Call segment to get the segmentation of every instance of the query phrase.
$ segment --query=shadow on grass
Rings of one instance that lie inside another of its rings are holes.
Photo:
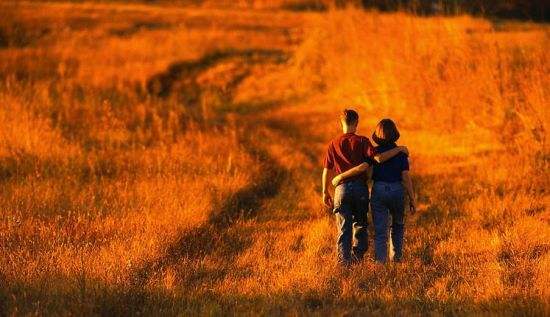
[[[276,196],[282,184],[288,176],[288,172],[281,166],[262,149],[255,146],[251,135],[240,137],[240,143],[244,150],[254,157],[263,169],[250,184],[226,198],[219,208],[215,208],[209,219],[204,225],[185,233],[174,243],[169,246],[164,254],[153,261],[144,264],[136,270],[132,278],[132,285],[138,289],[142,288],[150,278],[163,272],[165,268],[178,264],[181,260],[188,259],[199,261],[208,255],[220,254],[226,262],[231,263],[233,258],[253,242],[250,237],[231,234],[228,229],[237,221],[250,219],[255,217],[264,200]],[[201,277],[201,274],[193,274],[194,283],[199,283],[204,279],[213,278],[208,274]],[[221,267],[215,272],[209,274],[220,274],[222,278],[227,273],[225,268]]]
[[[185,105],[192,106],[198,105],[203,94],[210,90],[216,90],[219,95],[227,101],[231,101],[233,92],[240,83],[250,75],[250,66],[258,64],[281,64],[286,62],[290,58],[289,54],[281,50],[250,49],[246,50],[231,50],[219,51],[208,54],[198,60],[177,62],[169,66],[167,70],[151,77],[147,82],[147,90],[150,95],[159,97],[166,98],[172,95],[178,96]],[[235,61],[240,63],[239,69],[224,69],[224,76],[217,75],[218,79],[224,78],[223,83],[203,83],[197,78],[202,74],[219,64],[227,61]]]
[[[74,280],[58,280],[59,285],[52,285],[44,282],[33,285],[16,284],[6,285],[0,291],[0,315],[27,314],[93,315],[110,316],[135,315],[206,315],[251,314],[257,315],[306,314],[331,315],[338,314],[354,315],[389,314],[425,314],[432,313],[448,315],[483,314],[525,315],[542,316],[549,312],[548,306],[540,298],[526,297],[514,297],[477,302],[470,299],[441,301],[424,298],[417,298],[394,300],[382,299],[378,294],[372,293],[363,298],[353,297],[342,298],[326,292],[304,292],[290,291],[266,295],[260,294],[247,296],[209,292],[186,293],[177,288],[169,291],[165,289],[146,290],[130,287],[106,285],[96,281],[89,281],[85,291],[73,286]],[[356,293],[363,292],[357,288]]]
[[[120,28],[114,28],[109,31],[110,34],[120,37],[130,37],[135,34],[143,30],[147,31],[152,30],[166,30],[172,28],[173,26],[172,24],[164,22],[152,21],[135,21],[132,25]]]

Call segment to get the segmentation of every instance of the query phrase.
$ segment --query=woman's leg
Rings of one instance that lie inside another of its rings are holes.
[[[392,216],[391,234],[393,247],[394,257],[394,261],[398,262],[402,260],[403,256],[404,225],[404,193],[403,189],[391,192],[391,197],[390,212]]]
[[[375,233],[374,243],[375,249],[375,260],[380,263],[385,263],[387,259],[387,231],[388,213],[388,209],[379,193],[376,192],[376,189],[373,189],[371,200],[371,209],[373,216],[373,221]]]

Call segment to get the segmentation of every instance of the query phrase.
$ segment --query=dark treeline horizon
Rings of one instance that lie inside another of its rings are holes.
[[[451,15],[468,14],[492,18],[515,19],[550,22],[550,0],[288,0],[281,8],[298,11],[324,11],[330,8],[344,8],[350,5],[367,9],[375,9],[384,12],[403,11],[418,15]],[[51,2],[73,2],[77,3],[92,2],[107,3],[111,2],[128,3],[143,3],[165,5],[200,6],[206,2],[205,0],[46,0]],[[28,0],[32,2],[44,2],[45,0]],[[250,0],[250,6],[254,6],[254,0]]]
[[[549,21],[550,17],[548,10],[550,6],[550,0],[358,0],[336,0],[336,6],[341,7],[351,4],[360,5],[365,8],[372,8],[384,11],[405,11],[420,15],[447,14],[447,15],[466,14],[478,15],[497,18],[504,18],[523,19],[539,21]]]

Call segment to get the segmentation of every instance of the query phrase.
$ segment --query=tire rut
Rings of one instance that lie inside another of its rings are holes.
[[[212,254],[222,251],[226,262],[231,263],[233,259],[249,244],[242,241],[232,241],[228,232],[237,221],[251,219],[256,216],[264,201],[277,195],[283,183],[289,176],[288,171],[280,165],[275,159],[271,157],[265,149],[259,148],[250,137],[239,137],[239,143],[247,153],[256,158],[259,164],[266,167],[256,177],[256,181],[234,193],[224,201],[217,212],[213,212],[207,222],[200,226],[185,233],[167,248],[165,253],[156,259],[145,263],[135,270],[131,279],[133,292],[139,294],[149,280],[162,273],[168,267],[176,265],[185,259],[199,261]],[[223,268],[221,274],[225,275]]]
[[[252,183],[232,194],[224,200],[219,208],[211,213],[209,219],[202,225],[184,233],[168,246],[163,254],[152,260],[144,263],[134,270],[130,278],[130,286],[121,299],[129,306],[138,307],[146,300],[148,293],[145,289],[148,282],[162,275],[168,268],[185,263],[202,266],[204,259],[210,256],[221,254],[225,264],[215,268],[215,272],[196,272],[202,270],[194,270],[186,282],[197,284],[211,280],[222,278],[228,274],[234,259],[253,243],[251,235],[232,237],[231,230],[237,222],[256,218],[265,201],[278,195],[283,184],[288,183],[292,176],[289,171],[271,156],[265,142],[256,133],[237,133],[237,143],[262,166]],[[172,64],[167,71],[151,78],[148,84],[149,93],[162,98],[171,96],[186,95],[189,90],[193,90],[192,98],[195,102],[207,87],[197,82],[199,75],[222,62],[236,58],[245,60],[245,65],[266,64],[277,64],[285,62],[288,57],[285,53],[278,51],[264,51],[252,50],[220,52],[208,55],[197,61]],[[261,108],[248,114],[234,113],[243,131],[256,131],[264,129],[284,139],[291,139],[291,131],[299,132],[299,126],[286,119],[274,120],[264,115],[270,110]],[[249,75],[245,74],[232,74],[233,78],[224,89],[228,91],[228,103],[233,103],[232,93],[243,79]]]

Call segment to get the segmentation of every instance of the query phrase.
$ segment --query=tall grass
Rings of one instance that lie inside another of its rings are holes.
[[[367,127],[384,117],[396,118],[402,131],[403,142],[412,147],[413,169],[425,209],[418,219],[409,225],[409,238],[418,250],[419,263],[435,269],[431,273],[423,271],[431,279],[424,295],[430,300],[452,303],[492,303],[513,298],[549,300],[544,285],[547,281],[547,270],[540,268],[546,262],[550,229],[548,222],[548,143],[548,99],[550,79],[548,75],[548,30],[543,28],[521,33],[496,32],[488,21],[468,17],[423,19],[401,14],[384,15],[347,10],[329,13],[315,21],[305,42],[297,51],[294,65],[302,80],[298,86],[305,91],[316,89],[323,91],[323,105],[355,106],[362,111]],[[405,298],[410,298],[411,291],[402,290]],[[388,296],[399,294],[399,290],[393,289]]]
[[[544,101],[548,94],[548,30],[540,29],[527,33],[513,34],[503,34],[495,31],[488,21],[468,17],[419,19],[405,14],[384,15],[353,10],[333,12],[319,18],[310,31],[311,35],[296,53],[296,68],[306,70],[305,84],[307,90],[313,85],[325,88],[332,102],[362,105],[369,115],[375,110],[378,116],[393,116],[399,118],[402,125],[425,129],[430,128],[452,132],[472,128],[489,129],[507,139],[521,137],[523,141],[536,144],[542,150],[548,127],[545,119],[548,115]]]
[[[548,305],[549,262],[548,157],[548,28],[532,24],[513,31],[473,17],[429,18],[351,10],[316,13],[183,9],[117,4],[3,4],[0,51],[0,205],[4,206],[0,218],[0,312],[10,314],[85,314],[367,313],[547,312]],[[412,166],[420,203],[420,214],[407,217],[406,264],[377,267],[369,259],[346,274],[336,269],[333,219],[319,207],[319,164],[326,142],[338,132],[336,112],[352,105],[361,113],[361,133],[368,135],[379,118],[394,117],[403,133],[401,142],[410,146]],[[157,76],[172,81],[166,96],[149,87]]]

